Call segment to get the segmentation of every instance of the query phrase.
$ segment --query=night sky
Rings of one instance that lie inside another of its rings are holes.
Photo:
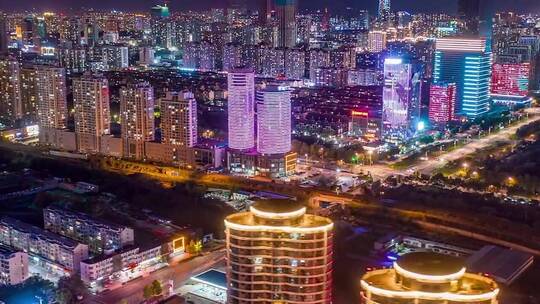
[[[0,0],[0,9],[8,11],[17,10],[30,10],[34,8],[40,10],[47,9],[68,11],[70,7],[77,10],[83,7],[91,7],[99,9],[139,10],[146,10],[161,0]],[[455,13],[456,9],[456,0],[392,0],[392,10],[405,10],[411,12],[440,12]],[[301,9],[310,9],[327,7],[332,11],[337,12],[348,6],[356,8],[369,9],[373,14],[376,10],[377,0],[299,0]],[[488,5],[484,11],[511,10],[521,12],[535,12],[540,13],[540,0],[484,0]],[[210,7],[217,7],[224,6],[225,0],[171,0],[171,5],[173,10],[197,9],[206,9]],[[253,0],[247,0],[248,4]]]

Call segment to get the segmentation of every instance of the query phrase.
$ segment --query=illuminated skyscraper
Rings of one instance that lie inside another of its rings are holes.
[[[136,159],[142,159],[144,155],[145,142],[152,141],[155,139],[154,124],[154,96],[153,87],[144,81],[143,83],[131,84],[125,87],[120,90],[120,106],[121,134],[123,141],[123,152],[125,157],[132,157]]]
[[[269,85],[264,89],[256,92],[257,114],[257,151],[262,154],[283,154],[291,151],[291,93],[288,87],[273,85]]]
[[[108,80],[102,75],[83,74],[85,75],[73,79],[73,99],[74,107],[75,129],[77,137],[78,150],[82,152],[99,152],[100,142],[101,136],[110,134],[110,108]]]
[[[439,124],[444,124],[449,122],[455,120],[456,89],[456,84],[433,84],[430,88],[429,115],[429,119],[432,123]]]
[[[399,58],[387,58],[384,63],[383,111],[383,136],[389,139],[405,139],[415,131],[417,126],[420,121],[421,68],[419,64]]]
[[[58,129],[62,129],[66,128],[67,118],[66,84],[65,71],[63,68],[59,68],[47,66],[37,66],[35,69],[35,77],[37,104],[38,122],[40,128]]]
[[[361,279],[361,298],[363,304],[410,304],[421,303],[426,304],[455,303],[498,304],[497,297],[499,293],[499,287],[491,278],[477,274],[467,273],[463,262],[458,258],[450,256],[428,252],[415,252],[404,255],[395,262],[393,268],[380,269],[367,272]]]
[[[193,147],[197,142],[197,103],[192,92],[184,91],[182,92],[167,92],[166,96],[159,101],[161,112],[162,143],[185,147]]]
[[[236,69],[228,74],[228,140],[229,148],[237,150],[245,150],[252,149],[255,145],[255,128],[254,123],[255,119],[254,106],[254,96],[255,92],[254,75],[253,71],[249,69]]]
[[[383,31],[370,31],[368,34],[368,50],[369,52],[373,52],[375,53],[383,51],[386,47],[387,41],[387,33]]]
[[[171,47],[172,29],[173,24],[170,19],[170,12],[169,8],[166,4],[164,5],[157,5],[151,8],[151,31],[152,37],[156,45],[166,48]]]
[[[493,66],[493,70],[491,84],[491,96],[496,103],[513,104],[526,103],[530,100],[527,96],[529,92],[529,82],[531,71],[531,67],[530,63],[525,63],[505,64],[495,63]]]
[[[449,39],[438,39],[436,43],[436,48],[434,64],[433,83],[437,84],[442,83],[456,83],[456,111],[461,114],[474,118],[482,115],[488,112],[490,99],[489,94],[491,71],[491,53],[486,52],[486,39],[471,39],[451,38]]]
[[[23,117],[23,111],[21,97],[20,64],[17,60],[10,58],[6,58],[4,59],[0,59],[0,120],[6,123],[12,123]]]
[[[231,215],[225,218],[227,254],[227,300],[229,304],[254,303],[301,303],[326,304],[332,302],[333,236],[333,224],[331,220],[323,217],[306,214],[306,208],[293,202],[285,201],[259,201],[250,207],[250,211]]]
[[[278,45],[280,47],[287,47],[291,48],[296,45],[297,35],[296,20],[297,0],[275,0],[275,9],[278,21],[278,36],[279,34]]]
[[[379,18],[383,20],[387,20],[390,16],[391,10],[391,0],[379,0],[379,4],[378,9]]]

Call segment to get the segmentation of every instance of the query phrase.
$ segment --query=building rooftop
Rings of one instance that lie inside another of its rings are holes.
[[[426,292],[422,294],[421,299],[442,300],[451,298],[455,299],[459,297],[461,302],[467,302],[471,303],[477,301],[482,301],[485,299],[490,299],[497,296],[499,291],[496,284],[491,279],[477,275],[466,273],[461,279],[460,289],[451,293],[434,293]],[[368,289],[374,293],[396,298],[415,298],[415,291],[404,287],[395,281],[396,271],[393,269],[383,269],[369,272],[362,279],[361,285],[363,289]]]
[[[330,219],[320,216],[305,214],[306,210],[304,206],[293,201],[285,200],[262,200],[257,202],[250,208],[250,212],[237,213],[229,216],[225,219],[226,226],[241,230],[245,229],[247,230],[260,229],[257,227],[263,227],[266,229],[271,229],[267,227],[268,223],[262,224],[260,219],[281,220],[285,220],[294,219],[294,221],[288,221],[286,225],[278,223],[270,224],[277,230],[291,231],[293,230],[309,232],[310,230],[315,229],[322,231],[325,230],[331,230],[333,227],[333,223]]]
[[[406,270],[417,274],[426,275],[440,276],[453,274],[461,271],[464,267],[464,261],[458,258],[452,256],[434,253],[432,252],[412,252],[401,257],[396,263],[402,268]]]
[[[534,259],[533,255],[515,250],[511,250],[496,246],[488,245],[490,246],[485,246],[468,258],[466,262],[467,266],[471,271],[479,273],[485,273],[493,277],[497,281],[504,284],[510,284],[520,276],[533,263]]]
[[[494,299],[498,296],[499,291],[497,283],[490,278],[476,274],[466,273],[463,263],[460,259],[436,253],[426,252],[417,252],[404,255],[395,263],[393,269],[381,269],[368,272],[361,279],[363,294],[369,297],[375,295],[390,299],[416,299],[429,301],[435,303],[441,303],[447,301],[469,303],[485,303]],[[404,284],[402,280],[397,280],[398,276],[406,277],[410,280],[421,282],[420,284]],[[456,280],[460,284],[453,284]],[[440,289],[444,285],[446,289]]]
[[[0,256],[5,257],[9,256],[17,252],[19,252],[20,251],[13,248],[7,246],[1,245],[0,246]]]
[[[29,234],[33,237],[44,239],[49,242],[58,244],[58,245],[69,249],[73,249],[79,245],[80,243],[70,239],[53,233],[42,229],[42,228],[37,227],[10,217],[5,217],[0,220],[0,225],[4,225],[18,231]]]
[[[92,217],[87,214],[66,209],[54,206],[50,206],[46,208],[45,207],[44,212],[49,211],[59,215],[63,217],[73,217],[80,221],[86,222],[96,226],[100,226],[107,229],[114,230],[122,230],[130,227],[128,227],[106,221]]]
[[[295,201],[288,200],[282,199],[273,199],[271,200],[259,200],[253,204],[253,208],[264,212],[281,213],[287,213],[297,211],[305,207],[301,204]]]

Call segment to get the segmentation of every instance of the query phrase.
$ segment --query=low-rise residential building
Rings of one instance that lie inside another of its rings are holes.
[[[121,276],[125,276],[124,280],[132,279],[143,274],[141,271],[151,264],[155,264],[161,260],[162,253],[161,250],[161,245],[158,245],[145,250],[144,250],[137,246],[133,246],[127,247],[117,253],[110,255],[103,255],[82,261],[80,270],[81,278],[84,282],[90,284],[94,282],[104,282],[110,279],[111,276],[118,273]]]
[[[88,245],[90,250],[95,253],[102,253],[108,251],[115,251],[129,245],[133,245],[134,241],[134,230],[128,227],[102,221],[91,217],[85,214],[56,207],[48,207],[43,210],[44,222],[45,229],[50,231],[73,239]]]
[[[129,246],[109,255],[103,255],[90,259],[81,262],[81,268],[80,272],[82,280],[91,286],[98,284],[105,285],[109,282],[116,280],[122,282],[127,282],[163,267],[167,266],[168,258],[174,256],[184,254],[186,244],[185,237],[181,236],[164,243],[156,243],[145,246]]]
[[[88,245],[82,244],[73,240],[53,233],[9,217],[0,218],[0,243],[25,252],[37,258],[45,264],[59,266],[64,270],[71,273],[79,271],[80,261],[88,259]]]

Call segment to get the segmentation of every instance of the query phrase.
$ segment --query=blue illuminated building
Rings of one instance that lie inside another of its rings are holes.
[[[456,110],[458,114],[473,118],[486,114],[489,110],[490,98],[490,88],[491,66],[492,60],[491,53],[486,51],[486,43],[485,39],[437,39],[433,75],[433,81],[435,84],[456,83]]]

